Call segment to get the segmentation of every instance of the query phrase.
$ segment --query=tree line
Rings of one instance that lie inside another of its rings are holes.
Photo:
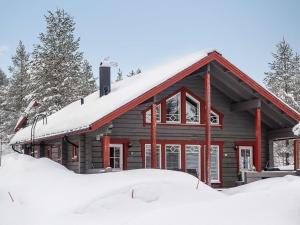
[[[58,9],[53,12],[49,11],[45,16],[46,28],[45,32],[40,33],[38,37],[38,42],[33,48],[33,52],[28,53],[22,41],[20,41],[12,58],[12,63],[9,69],[10,78],[0,69],[0,135],[2,135],[2,139],[8,139],[11,135],[18,119],[32,100],[35,100],[41,104],[31,114],[44,113],[48,115],[57,111],[72,102],[88,95],[96,90],[96,83],[92,71],[92,67],[86,59],[84,59],[83,54],[79,49],[80,38],[74,36],[75,24],[74,19],[62,9]]]

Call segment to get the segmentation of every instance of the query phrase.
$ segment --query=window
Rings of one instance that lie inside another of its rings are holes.
[[[205,115],[203,111],[205,102],[201,98],[194,94],[186,88],[182,88],[169,96],[156,103],[157,107],[156,114],[156,120],[158,124],[189,125],[205,125],[204,122],[205,120],[201,118],[201,115]],[[218,126],[222,125],[222,114],[218,112],[212,108],[210,114],[210,124],[213,126]],[[147,125],[151,123],[151,106],[144,111],[144,121]]]
[[[180,170],[181,168],[181,145],[179,145],[167,144],[166,146],[165,144],[165,148],[166,156],[165,158],[166,162],[166,169],[175,170]]]
[[[145,168],[151,168],[151,144],[145,144]],[[162,145],[158,144],[156,146],[156,157],[157,163],[156,168],[161,168],[161,146]]]
[[[239,146],[239,156],[240,156],[239,160],[240,171],[254,170],[253,169],[253,147],[251,146]]]
[[[118,170],[122,169],[123,163],[123,145],[121,144],[110,144],[110,166],[112,169],[116,169]]]
[[[219,145],[211,145],[210,158],[210,171],[211,181],[212,183],[216,182],[220,182],[220,178],[219,169],[220,171],[219,164]]]
[[[186,159],[186,170],[187,172],[192,174],[198,177],[200,174],[200,149],[201,149],[200,145],[185,145]]]
[[[161,104],[159,104],[158,106],[157,104],[156,111],[156,120],[157,122],[161,122]],[[146,117],[146,123],[151,123],[151,109],[150,109],[148,110],[147,110],[145,115]]]
[[[219,115],[216,113],[212,111],[210,113],[210,121],[211,125],[219,125],[220,124]]]
[[[180,105],[180,93],[177,93],[177,94],[173,96],[166,100],[166,122],[169,123],[180,123],[181,118]]]
[[[189,123],[200,123],[200,102],[198,101],[194,98],[188,94],[186,96],[186,122]]]

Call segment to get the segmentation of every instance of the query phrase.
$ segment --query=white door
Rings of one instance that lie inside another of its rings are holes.
[[[239,162],[239,168],[241,172],[248,171],[254,170],[253,169],[253,147],[251,146],[239,146],[239,157],[240,155]]]
[[[122,170],[123,168],[123,145],[121,144],[110,144],[110,167],[114,170]]]

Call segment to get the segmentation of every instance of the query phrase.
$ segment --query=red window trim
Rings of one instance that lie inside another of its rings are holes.
[[[181,87],[181,88],[177,90],[166,96],[159,101],[154,103],[157,105],[161,105],[161,122],[157,122],[158,127],[159,126],[184,126],[201,127],[205,127],[205,124],[203,120],[205,100],[195,94],[187,88],[185,87]],[[166,120],[166,100],[170,98],[179,93],[180,93],[181,99],[181,122],[179,123],[167,123]],[[200,124],[196,124],[186,123],[186,111],[185,113],[186,107],[185,98],[186,94],[190,95],[198,101],[200,102]],[[211,127],[223,128],[223,119],[224,115],[219,111],[213,107],[211,107],[211,110],[216,113],[219,117],[219,124],[217,125],[211,124]],[[144,126],[148,125],[151,124],[146,122],[146,112],[150,110],[151,110],[151,106],[146,108],[146,109],[142,111],[143,119]]]
[[[168,144],[176,144],[181,145],[181,169],[184,173],[185,171],[185,159],[184,161],[185,155],[185,145],[199,145],[201,146],[201,150],[200,154],[201,158],[201,181],[205,182],[204,181],[204,152],[203,150],[205,145],[205,141],[203,140],[182,140],[162,139],[158,139],[156,144],[161,144],[161,169],[165,169],[165,145]],[[211,145],[218,145],[219,147],[219,169],[220,181],[218,182],[214,182],[213,185],[215,186],[219,186],[221,187],[223,183],[223,173],[222,169],[223,153],[223,149],[224,141],[220,141],[216,140],[211,142]],[[145,139],[140,139],[141,148],[142,168],[145,168],[145,144],[151,144],[151,140]]]
[[[128,152],[130,140],[128,139],[115,138],[111,138],[110,140],[110,144],[122,144],[123,146],[123,170],[127,170],[128,168]]]
[[[253,149],[253,163],[256,169],[256,156],[255,158],[256,150],[256,142],[254,141],[237,141],[235,142],[234,143],[235,149],[237,168],[237,175],[240,175],[240,168],[239,170],[240,164],[240,158],[239,147],[242,146],[251,146]]]

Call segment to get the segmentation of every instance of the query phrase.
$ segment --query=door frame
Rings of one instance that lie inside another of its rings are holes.
[[[116,144],[110,143],[109,146],[109,148],[114,147],[120,147],[120,168],[113,168],[111,167],[113,171],[119,171],[123,170],[123,157],[124,153],[123,155],[124,148],[123,144]],[[109,160],[111,158],[110,154],[109,156]]]
[[[254,150],[253,146],[249,145],[242,145],[238,146],[238,159],[239,163],[238,165],[238,169],[240,173],[242,172],[240,167],[241,165],[240,166],[241,158],[241,150],[244,149],[251,150],[250,153],[251,151],[250,155],[252,162],[252,166],[254,166]],[[246,171],[250,171],[248,170],[243,170]]]

